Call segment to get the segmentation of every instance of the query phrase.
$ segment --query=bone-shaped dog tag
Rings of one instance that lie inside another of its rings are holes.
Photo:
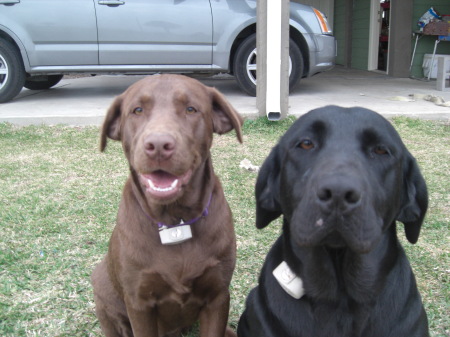
[[[191,230],[190,225],[181,225],[183,226],[179,226],[171,228],[164,228],[160,229],[159,234],[161,239],[161,243],[164,245],[171,245],[181,243],[188,240],[192,238],[192,234]]]
[[[300,277],[296,276],[294,272],[290,269],[287,263],[284,260],[278,267],[273,270],[273,274],[276,279],[279,283],[282,288],[291,296],[297,299],[301,298],[304,294],[303,282]]]

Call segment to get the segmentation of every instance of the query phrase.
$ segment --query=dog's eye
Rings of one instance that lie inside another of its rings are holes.
[[[197,112],[197,110],[193,107],[189,106],[191,107],[187,107],[186,109],[186,113],[189,114],[193,114]]]
[[[310,150],[314,148],[315,147],[314,143],[310,140],[308,139],[304,139],[298,144],[298,148],[299,147],[305,150]]]
[[[143,113],[143,109],[140,107],[138,107],[134,109],[133,112],[135,115],[141,115]]]
[[[389,153],[388,149],[384,146],[380,145],[378,145],[374,147],[373,152],[377,155],[385,155],[389,154]]]

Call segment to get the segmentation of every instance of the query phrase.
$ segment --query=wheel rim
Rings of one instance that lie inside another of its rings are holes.
[[[257,53],[256,48],[249,54],[246,64],[247,75],[254,85],[256,85],[256,67],[257,69],[256,60]]]
[[[4,58],[0,55],[0,89],[1,89],[6,85],[8,78],[8,65]]]
[[[247,59],[246,66],[247,75],[248,77],[255,86],[256,84],[256,79],[257,61],[256,56],[257,58],[257,52],[256,47],[249,55]],[[292,70],[292,64],[291,57],[289,57],[289,75],[291,74]]]

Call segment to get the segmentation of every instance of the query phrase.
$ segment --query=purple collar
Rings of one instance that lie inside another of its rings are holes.
[[[208,202],[201,215],[195,218],[188,221],[184,221],[181,218],[181,222],[177,224],[172,225],[166,224],[162,222],[158,222],[156,221],[146,213],[142,207],[141,205],[141,208],[145,215],[153,222],[157,222],[158,227],[160,230],[166,228],[175,228],[184,225],[189,225],[193,224],[199,220],[203,217],[206,217],[209,213],[209,208],[211,203],[212,197],[212,191],[208,201]]]

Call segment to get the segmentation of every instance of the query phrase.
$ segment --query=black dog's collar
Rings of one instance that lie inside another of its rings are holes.
[[[278,267],[273,270],[273,274],[276,279],[282,288],[291,296],[296,299],[300,299],[304,295],[304,291],[302,279],[293,272],[284,260]]]

